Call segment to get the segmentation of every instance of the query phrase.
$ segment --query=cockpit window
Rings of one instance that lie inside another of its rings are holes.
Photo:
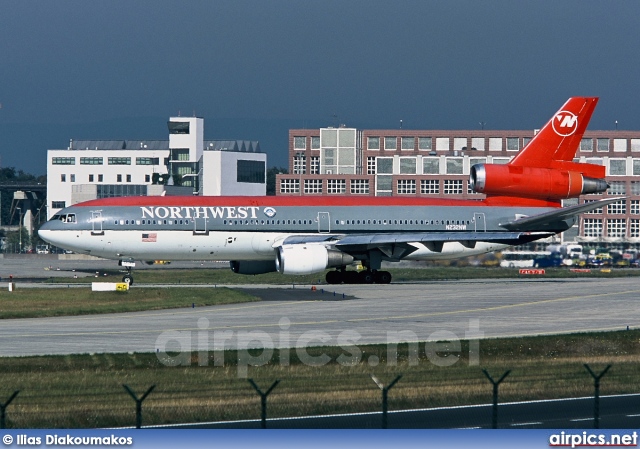
[[[65,223],[76,223],[76,214],[67,214],[59,215],[57,214],[52,217],[52,220],[59,220]]]

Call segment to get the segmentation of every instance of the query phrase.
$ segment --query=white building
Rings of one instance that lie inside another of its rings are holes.
[[[62,208],[92,199],[118,196],[153,195],[169,194],[177,190],[183,194],[218,195],[266,195],[266,154],[260,152],[259,142],[218,140],[203,141],[203,119],[195,117],[171,117],[168,123],[169,141],[113,140],[104,141],[92,140],[70,141],[68,149],[48,151],[47,172],[47,196],[48,216],[50,217]],[[166,185],[181,185],[181,189],[167,189]]]

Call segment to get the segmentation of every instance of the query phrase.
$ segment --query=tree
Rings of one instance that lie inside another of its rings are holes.
[[[267,169],[267,183],[266,194],[272,196],[276,194],[276,174],[288,174],[288,169],[280,167],[272,167]]]

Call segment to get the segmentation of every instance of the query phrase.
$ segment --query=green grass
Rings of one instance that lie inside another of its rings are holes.
[[[5,290],[0,290],[0,319],[15,318],[30,318],[71,315],[132,312],[137,311],[213,305],[255,301],[260,299],[237,290],[225,288],[133,288],[126,292],[94,292],[88,287],[72,287],[74,288],[38,289],[24,288],[9,292]]]
[[[640,373],[640,331],[481,340],[479,348],[479,366],[469,366],[467,342],[461,342],[461,351],[439,352],[440,357],[447,355],[456,363],[447,367],[434,365],[425,355],[425,345],[421,343],[417,363],[411,364],[407,345],[399,345],[396,365],[388,363],[387,345],[359,346],[360,355],[351,365],[336,363],[337,357],[357,354],[353,348],[326,347],[307,349],[310,355],[326,354],[332,362],[321,366],[309,366],[300,362],[296,350],[281,353],[276,350],[265,366],[249,367],[248,373],[264,390],[278,378],[282,381],[269,397],[269,417],[376,411],[380,409],[380,391],[370,378],[372,372],[386,384],[399,374],[404,375],[389,394],[390,410],[398,409],[487,403],[491,401],[491,386],[480,370],[484,367],[496,378],[509,368],[512,372],[500,386],[500,402],[593,395],[593,381],[582,364],[587,363],[597,372],[610,363],[614,365],[601,382],[601,394],[638,393]],[[209,366],[199,366],[198,353],[192,354],[190,366],[164,366],[155,354],[117,354],[8,358],[0,359],[2,378],[1,401],[17,389],[21,393],[7,409],[8,428],[65,428],[127,426],[135,423],[135,404],[121,385],[127,383],[139,396],[152,385],[157,386],[143,404],[143,425],[260,418],[259,398],[246,379],[238,377],[237,352],[226,351],[224,366],[213,366],[213,354],[209,354]],[[365,362],[376,357],[382,362],[374,367]],[[280,362],[281,358],[290,362],[286,365]]]
[[[277,284],[281,285],[304,284],[324,284],[325,272],[304,276],[282,275],[278,273],[270,273],[258,275],[239,275],[225,269],[216,269],[198,268],[189,270],[166,268],[134,271],[135,285],[144,284],[208,284],[212,285],[261,284]],[[448,280],[502,278],[533,278],[532,276],[520,275],[518,269],[470,267],[430,267],[426,268],[394,268],[389,270],[393,277],[393,282],[420,282],[442,280]],[[593,270],[589,273],[575,273],[566,268],[551,268],[545,270],[545,274],[534,278],[542,278],[629,277],[640,276],[640,269],[612,269],[608,271]],[[66,284],[91,282],[93,278],[50,278],[45,282]],[[116,271],[106,271],[109,280],[120,279],[123,275]]]

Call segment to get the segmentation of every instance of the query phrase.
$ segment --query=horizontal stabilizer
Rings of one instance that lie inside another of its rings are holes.
[[[573,218],[582,213],[597,209],[619,201],[625,199],[624,197],[613,198],[586,203],[568,207],[562,208],[537,215],[521,218],[508,222],[499,224],[504,228],[511,231],[525,231],[539,229],[548,224]]]

